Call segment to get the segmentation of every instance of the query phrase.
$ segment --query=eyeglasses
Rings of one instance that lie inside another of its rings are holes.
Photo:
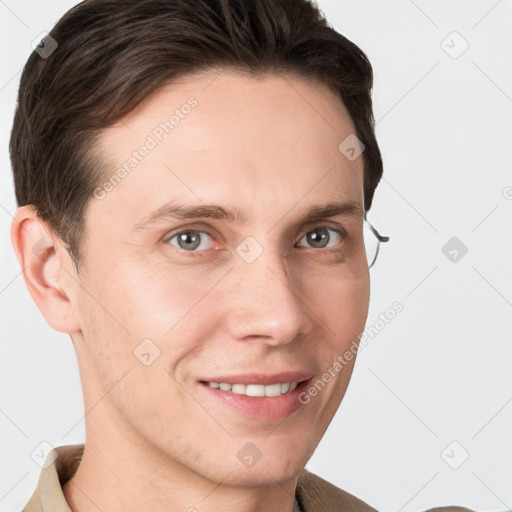
[[[379,252],[380,243],[388,242],[390,238],[386,236],[381,235],[377,230],[370,222],[367,218],[367,213],[365,212],[363,229],[364,239],[365,248],[368,262],[368,267],[371,268],[375,262],[376,259]]]

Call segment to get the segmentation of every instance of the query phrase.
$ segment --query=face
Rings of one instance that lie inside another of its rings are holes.
[[[342,102],[326,87],[298,78],[269,75],[255,79],[224,71],[219,75],[211,72],[173,82],[152,95],[120,123],[103,131],[97,149],[113,166],[88,206],[84,249],[85,266],[73,298],[81,329],[72,335],[77,350],[87,409],[100,401],[93,414],[86,416],[88,436],[110,434],[112,442],[157,454],[162,463],[176,464],[213,481],[226,477],[224,483],[261,485],[293,478],[307,463],[336,411],[348,385],[354,359],[323,381],[323,376],[365,328],[369,297],[369,278],[363,239],[363,159],[348,160],[337,148],[355,129]],[[303,394],[317,382],[317,392],[306,401]],[[205,381],[240,385],[231,387],[208,386]],[[297,388],[286,392],[286,382],[298,382]],[[321,212],[322,207],[335,204],[345,206]],[[250,393],[281,396],[246,396]],[[199,207],[195,213],[178,213]]]

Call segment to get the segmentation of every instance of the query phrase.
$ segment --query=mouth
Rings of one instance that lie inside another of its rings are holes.
[[[300,394],[307,388],[314,376],[304,379],[293,377],[297,380],[278,380],[283,377],[276,376],[272,377],[246,378],[246,382],[242,381],[244,377],[213,380],[202,380],[198,382],[202,393],[211,401],[227,408],[231,411],[254,420],[265,421],[282,419],[305,406],[299,399]],[[268,384],[260,383],[269,380],[275,381]],[[235,379],[239,382],[231,382]]]

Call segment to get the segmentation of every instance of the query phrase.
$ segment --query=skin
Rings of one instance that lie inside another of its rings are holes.
[[[368,311],[370,284],[362,237],[363,215],[337,216],[308,223],[300,220],[309,207],[334,201],[354,201],[363,208],[363,157],[350,161],[337,148],[355,129],[345,106],[328,88],[299,77],[271,75],[255,78],[224,70],[219,74],[213,70],[167,85],[150,96],[121,122],[102,132],[97,151],[113,163],[113,173],[168,115],[194,95],[199,104],[103,200],[92,198],[87,208],[84,268],[78,276],[60,240],[29,206],[18,208],[12,226],[12,240],[29,292],[50,326],[71,336],[77,355],[85,402],[86,448],[76,475],[64,485],[64,494],[73,511],[194,511],[292,511],[297,478],[317,446],[345,394],[355,359],[342,369],[310,402],[280,421],[251,420],[206,396],[197,381],[203,376],[252,372],[275,373],[291,369],[307,369],[320,377],[363,331]],[[246,224],[208,219],[169,220],[137,233],[132,228],[147,215],[171,199],[241,208],[249,216]],[[340,241],[331,230],[331,245],[342,247],[339,253],[308,245],[305,234],[322,225],[334,229],[343,226],[348,236]],[[205,231],[202,255],[187,253],[169,238],[183,228]],[[251,235],[264,250],[250,265],[236,253],[236,247]],[[159,357],[146,367],[133,352],[147,337],[160,349]],[[237,457],[237,452],[249,441],[261,451],[261,459],[249,469]],[[31,248],[45,235],[55,244],[37,257]]]

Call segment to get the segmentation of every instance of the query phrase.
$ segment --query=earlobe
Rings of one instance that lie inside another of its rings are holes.
[[[81,331],[73,303],[72,283],[76,282],[68,275],[73,273],[72,265],[66,265],[70,257],[58,238],[49,228],[47,224],[38,217],[35,208],[30,204],[17,209],[11,224],[11,242],[22,271],[25,283],[32,298],[50,326],[60,332],[71,333]]]

